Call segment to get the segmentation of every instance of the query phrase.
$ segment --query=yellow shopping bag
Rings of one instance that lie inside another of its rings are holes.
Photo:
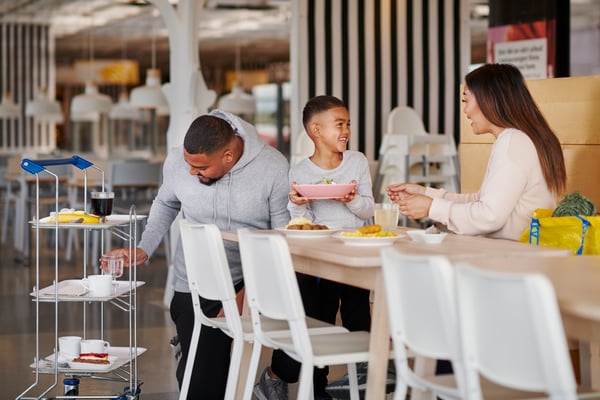
[[[600,216],[570,216],[552,217],[552,210],[548,209],[536,209],[531,221],[530,228],[522,234],[520,241],[537,245],[570,249],[575,255],[588,254],[600,254]]]

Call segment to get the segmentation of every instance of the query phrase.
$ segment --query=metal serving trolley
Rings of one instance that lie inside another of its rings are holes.
[[[51,166],[70,165],[83,171],[83,181],[84,213],[88,211],[87,201],[88,187],[88,169],[101,174],[101,187],[104,192],[104,171],[94,165],[89,161],[75,155],[70,158],[38,160],[22,159],[21,168],[35,176],[35,193],[36,199],[35,214],[30,223],[35,233],[35,285],[31,294],[35,308],[35,351],[34,360],[31,366],[34,373],[34,382],[16,398],[20,400],[37,399],[111,399],[126,400],[139,398],[141,382],[138,377],[137,362],[138,356],[144,353],[146,349],[137,345],[137,288],[145,283],[137,280],[136,255],[135,248],[137,241],[137,222],[146,217],[136,215],[135,206],[131,205],[129,215],[109,215],[104,223],[59,223],[59,177],[51,171]],[[103,297],[92,297],[86,290],[82,290],[81,278],[59,281],[59,258],[58,254],[59,231],[63,229],[78,229],[83,231],[83,278],[87,278],[88,270],[88,240],[93,230],[97,231],[101,238],[100,251],[104,252],[104,232],[110,232],[128,243],[130,262],[126,279],[118,281],[112,295]],[[59,306],[60,302],[81,302],[83,306],[83,324],[81,336],[84,340],[87,336],[89,314],[88,307],[99,303],[100,311],[100,336],[104,340],[105,330],[105,305],[111,304],[128,314],[128,345],[120,347],[111,345],[108,350],[109,364],[105,365],[74,363],[61,359],[58,351],[59,323]],[[41,229],[54,230],[54,282],[40,283],[40,233]],[[55,178],[55,203],[54,212],[57,217],[50,223],[48,218],[40,218],[40,177],[44,173]],[[127,385],[118,394],[96,395],[79,395],[79,386],[80,378],[88,378],[121,382]],[[40,308],[43,303],[54,304],[54,340],[52,352],[40,348]],[[63,376],[63,395],[50,395],[52,391],[59,386],[59,376]],[[51,374],[55,377],[50,384],[42,383],[40,374]],[[40,394],[32,395],[34,391]],[[51,283],[45,287],[39,287]]]

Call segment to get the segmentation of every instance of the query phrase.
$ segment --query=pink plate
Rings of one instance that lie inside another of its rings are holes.
[[[355,188],[355,184],[326,184],[299,184],[295,185],[295,189],[304,197],[311,199],[333,199],[342,198],[349,193]]]

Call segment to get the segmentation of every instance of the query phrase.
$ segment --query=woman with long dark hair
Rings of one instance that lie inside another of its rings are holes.
[[[479,191],[475,193],[451,193],[443,189],[436,189],[410,183],[388,185],[387,191],[392,201],[398,204],[402,213],[410,218],[416,219],[427,217],[444,224],[453,232],[471,235],[483,235],[491,237],[518,240],[524,230],[528,227],[534,210],[538,208],[554,209],[557,201],[563,194],[566,184],[566,172],[560,143],[537,106],[526,86],[521,72],[512,64],[485,64],[466,75],[463,97],[464,111],[475,134],[492,134],[495,138],[486,172]]]

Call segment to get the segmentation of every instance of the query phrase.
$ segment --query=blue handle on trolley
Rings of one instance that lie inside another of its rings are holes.
[[[45,170],[44,166],[51,166],[72,164],[82,170],[90,167],[93,163],[80,157],[80,156],[75,155],[69,158],[57,159],[35,160],[23,159],[20,164],[22,169],[32,174],[37,174]]]

